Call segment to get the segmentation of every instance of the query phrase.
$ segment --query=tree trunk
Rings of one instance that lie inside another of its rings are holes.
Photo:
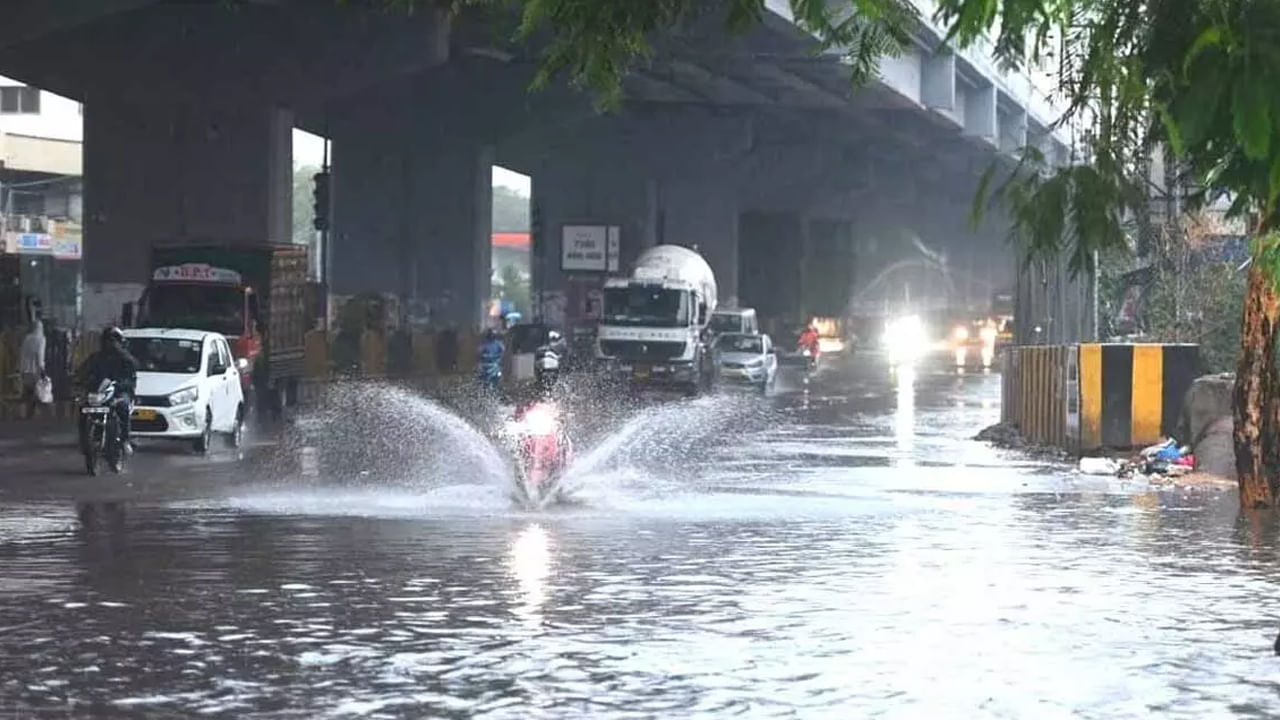
[[[1275,507],[1280,481],[1280,403],[1280,376],[1275,365],[1275,347],[1277,324],[1280,319],[1280,298],[1273,280],[1255,257],[1249,271],[1242,323],[1240,354],[1234,388],[1234,444],[1241,505],[1245,509],[1268,508]]]

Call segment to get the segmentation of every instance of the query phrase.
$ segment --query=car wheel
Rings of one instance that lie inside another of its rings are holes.
[[[194,446],[196,452],[200,454],[206,454],[211,450],[213,433],[212,426],[212,415],[211,410],[206,409],[205,420],[201,436],[195,441]]]
[[[233,428],[227,437],[228,444],[233,449],[238,449],[243,446],[245,432],[244,407],[242,404],[237,410]]]

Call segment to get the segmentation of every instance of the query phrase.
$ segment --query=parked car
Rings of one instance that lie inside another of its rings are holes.
[[[240,376],[248,360],[235,360],[225,337],[218,333],[187,329],[144,329],[124,330],[128,349],[140,363],[131,424],[133,438],[153,438],[192,441],[197,452],[203,453],[209,451],[214,433],[225,435],[231,447],[240,447],[244,437],[245,401]]]
[[[719,379],[729,382],[747,383],[757,386],[763,391],[771,387],[776,379],[778,359],[770,337],[764,334],[724,333],[717,338],[714,348],[714,355]]]

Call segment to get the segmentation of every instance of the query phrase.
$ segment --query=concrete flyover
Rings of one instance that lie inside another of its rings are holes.
[[[602,272],[562,272],[559,233],[566,224],[610,225],[620,229],[620,266],[645,246],[664,241],[698,246],[721,276],[722,301],[764,304],[780,315],[822,310],[835,301],[807,296],[808,288],[875,275],[859,258],[886,254],[890,236],[904,228],[977,268],[999,267],[1003,280],[1013,273],[998,217],[974,233],[964,223],[978,176],[993,160],[1010,162],[1027,141],[1065,162],[1069,137],[1050,128],[1054,112],[1028,77],[1000,72],[980,53],[935,52],[939,30],[923,20],[909,53],[882,61],[880,78],[854,93],[839,55],[815,55],[813,40],[787,19],[785,2],[770,1],[764,23],[742,36],[727,36],[713,17],[664,35],[653,59],[627,76],[621,109],[601,116],[582,93],[560,86],[528,94],[536,50],[494,40],[509,35],[509,20],[469,13],[453,18],[425,11],[408,17],[316,0],[248,0],[232,4],[113,0],[87,5],[66,0],[19,0],[7,14],[25,21],[0,28],[0,72],[85,102],[85,260],[88,303],[130,300],[145,276],[146,250],[155,242],[222,240],[268,242],[288,239],[291,202],[289,130],[296,125],[333,139],[333,225],[327,277],[332,293],[389,292],[428,303],[434,324],[477,327],[489,289],[489,166],[498,163],[534,176],[534,276],[548,319],[565,325],[588,321]]]

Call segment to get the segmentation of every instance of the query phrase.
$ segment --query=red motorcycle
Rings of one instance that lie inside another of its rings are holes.
[[[572,447],[565,431],[563,419],[557,407],[551,403],[539,402],[519,411],[509,428],[516,468],[516,498],[532,510],[542,507],[558,495],[561,476],[572,460]]]
[[[821,352],[819,337],[816,331],[810,329],[802,333],[798,341],[798,345],[797,350],[805,360],[806,364],[806,369],[811,372],[817,369],[818,364]]]

